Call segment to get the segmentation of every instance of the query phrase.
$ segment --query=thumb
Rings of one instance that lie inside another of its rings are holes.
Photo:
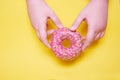
[[[50,18],[53,22],[58,28],[63,28],[63,26],[61,22],[55,13],[53,12],[50,16]]]
[[[79,26],[84,19],[85,18],[81,13],[76,20],[75,20],[73,24],[70,28],[70,30],[75,31]]]

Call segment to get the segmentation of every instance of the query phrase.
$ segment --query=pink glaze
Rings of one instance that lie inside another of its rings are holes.
[[[51,43],[50,44],[53,51],[55,55],[59,58],[63,60],[72,60],[76,58],[80,53],[81,52],[82,42],[81,43],[82,39],[82,38],[78,32],[73,32],[66,28],[61,28],[57,30],[53,33]],[[64,48],[66,47],[62,46],[62,41],[65,40],[66,39],[70,40],[71,44],[69,48]]]

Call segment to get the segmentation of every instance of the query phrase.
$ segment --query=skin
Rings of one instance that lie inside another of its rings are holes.
[[[82,48],[83,51],[94,41],[99,39],[102,38],[105,32],[107,24],[108,10],[108,0],[91,0],[89,4],[81,11],[77,18],[74,22],[72,26],[71,25],[70,30],[75,31],[76,31],[76,30],[84,19],[88,24],[88,32],[85,38],[85,40],[84,44]],[[49,48],[51,48],[47,40],[47,35],[48,35],[55,31],[54,30],[46,31],[47,26],[46,25],[47,19],[50,18],[55,24],[58,28],[62,28],[63,26],[62,24],[52,9],[46,4],[44,0],[27,0],[28,12],[31,22],[36,31],[37,34],[40,40]]]
[[[84,20],[87,22],[88,26],[88,30],[87,35],[86,35],[84,44],[82,48],[82,52],[83,51],[94,41],[99,39],[103,37],[106,29],[107,24],[108,10],[108,0],[91,0],[91,1],[81,12],[78,16],[74,23],[73,24],[70,28],[73,32],[74,31],[79,27],[80,23]]]
[[[54,12],[44,1],[45,0],[27,0],[28,13],[32,24],[34,28],[35,29],[38,36],[41,41],[49,48],[51,48],[50,45],[47,40],[47,35],[48,35],[54,32],[54,29],[47,31],[47,27],[46,23],[48,19],[51,19],[58,28],[62,28],[63,26],[60,21],[59,19]]]

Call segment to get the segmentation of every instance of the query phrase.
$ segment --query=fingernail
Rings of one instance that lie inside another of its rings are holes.
[[[47,47],[50,48],[52,47],[48,44],[43,44]]]
[[[88,47],[84,46],[83,46],[82,51],[85,52],[85,49]]]
[[[51,47],[52,46],[48,45],[48,48],[51,49]]]
[[[84,52],[84,48],[82,48],[82,52]]]
[[[58,26],[56,27],[63,28],[63,25],[55,25]]]
[[[70,30],[74,31],[75,30],[73,26],[72,27],[71,25]]]

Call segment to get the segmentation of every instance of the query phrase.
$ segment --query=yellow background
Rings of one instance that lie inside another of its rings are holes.
[[[27,13],[26,1],[24,0],[0,0],[0,80],[120,80],[120,1],[118,0],[109,0],[109,13],[107,30],[105,35],[103,39],[100,40],[93,45],[90,46],[77,60],[70,62],[63,62],[59,60],[53,55],[52,51],[47,48],[41,43],[37,37],[35,32],[32,27]],[[81,10],[86,6],[89,1],[87,0],[45,0],[48,4],[55,12],[58,16],[62,22],[64,26],[69,27],[73,22]]]

